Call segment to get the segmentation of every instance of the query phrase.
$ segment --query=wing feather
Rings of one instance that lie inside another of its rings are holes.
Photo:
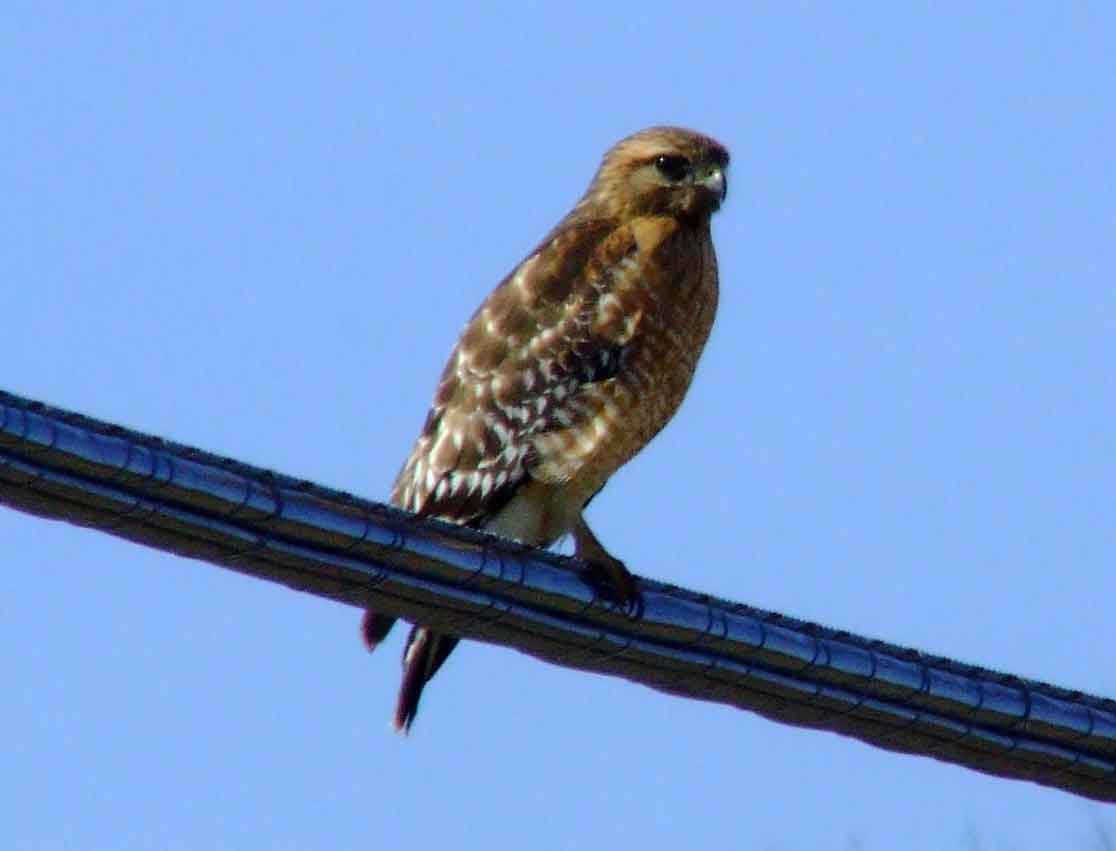
[[[529,478],[533,461],[533,441],[541,434],[570,427],[590,414],[582,403],[585,389],[615,376],[641,315],[623,303],[623,294],[639,283],[638,245],[630,230],[610,221],[584,222],[568,221],[559,227],[491,293],[468,323],[445,368],[422,433],[394,484],[391,502],[406,509],[458,523],[480,525],[495,514]]]

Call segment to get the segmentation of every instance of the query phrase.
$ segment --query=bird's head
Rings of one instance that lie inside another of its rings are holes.
[[[727,193],[728,151],[715,140],[690,130],[674,127],[653,127],[636,133],[620,141],[607,152],[585,198],[589,203],[603,205],[609,214],[623,216],[668,215],[686,219],[707,220],[722,204]]]

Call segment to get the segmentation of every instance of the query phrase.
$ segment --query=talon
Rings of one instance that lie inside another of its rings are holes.
[[[643,615],[643,601],[637,578],[627,569],[623,562],[611,555],[599,541],[588,526],[583,516],[579,516],[573,530],[576,556],[587,563],[586,578],[589,583],[600,596],[614,603],[624,612],[636,618]]]
[[[623,562],[612,557],[604,559],[597,558],[587,561],[586,579],[599,596],[613,603],[622,611],[636,618],[643,615],[643,600],[637,578],[626,567]]]

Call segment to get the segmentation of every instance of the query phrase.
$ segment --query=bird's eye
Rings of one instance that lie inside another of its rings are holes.
[[[665,154],[657,157],[655,161],[655,167],[664,177],[673,182],[680,181],[690,173],[690,162],[685,156]]]

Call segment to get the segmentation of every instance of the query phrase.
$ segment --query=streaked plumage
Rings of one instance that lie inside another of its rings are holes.
[[[472,526],[542,547],[572,532],[578,555],[597,564],[616,597],[628,603],[638,594],[629,573],[598,542],[581,516],[583,507],[672,417],[685,395],[714,319],[717,302],[717,266],[709,229],[710,217],[724,199],[728,152],[713,140],[688,130],[660,126],[623,139],[607,153],[587,193],[537,248],[490,294],[467,325],[443,373],[421,435],[395,483],[390,501],[414,512]],[[413,720],[422,690],[458,640],[415,626],[404,653],[404,677],[394,724],[405,731]],[[388,633],[392,620],[369,611],[364,624],[365,641],[373,648]]]

